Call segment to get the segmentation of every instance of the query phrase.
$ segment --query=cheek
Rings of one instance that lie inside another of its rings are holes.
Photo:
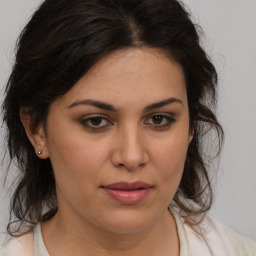
[[[73,208],[86,202],[96,193],[99,185],[101,185],[101,171],[104,161],[103,156],[103,152],[99,153],[99,147],[95,147],[88,145],[88,147],[83,146],[79,143],[68,144],[67,141],[62,141],[61,146],[68,146],[67,150],[62,147],[60,148],[56,146],[51,147],[56,149],[56,153],[51,157],[52,164],[54,171],[59,204],[63,203],[64,201],[73,204]]]
[[[161,196],[159,197],[161,202],[165,205],[169,204],[172,200],[179,186],[183,173],[187,150],[188,145],[186,140],[182,140],[177,137],[166,141],[162,144],[160,144],[155,148],[156,152],[155,164],[155,168],[157,172],[157,179],[159,192]]]
[[[160,175],[161,179],[161,182],[175,183],[179,182],[183,172],[186,156],[188,145],[188,137],[184,136],[174,136],[165,140],[161,143],[154,143],[154,162],[156,167],[159,171],[161,170],[162,175]]]
[[[58,133],[53,131],[49,136],[48,149],[50,156],[51,161],[54,171],[56,179],[57,186],[68,186],[78,190],[80,186],[86,185],[85,188],[93,182],[98,183],[99,171],[105,162],[108,157],[106,147],[103,145],[98,145],[98,143],[87,138],[82,134],[72,133],[71,130],[67,137],[67,133],[62,133],[60,129],[58,129]]]

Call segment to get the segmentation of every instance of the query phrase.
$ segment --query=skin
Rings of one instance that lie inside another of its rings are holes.
[[[113,52],[102,59],[72,87],[70,91],[52,103],[46,124],[42,124],[33,132],[29,130],[30,117],[21,114],[21,119],[36,152],[43,148],[43,154],[38,157],[51,159],[55,175],[58,203],[58,212],[51,220],[42,224],[42,233],[47,248],[51,256],[66,255],[123,255],[179,255],[179,242],[175,222],[167,208],[175,194],[181,180],[187,149],[192,137],[189,127],[189,115],[184,75],[181,66],[166,52],[159,49],[143,48],[129,49]],[[153,188],[143,200],[136,204],[124,205],[114,200],[103,191],[102,186],[121,181],[142,181],[150,184]],[[85,100],[90,100],[107,103],[113,107],[115,111],[103,109],[81,102]],[[147,106],[169,99],[173,101],[151,109]],[[103,118],[89,119],[96,116]]]

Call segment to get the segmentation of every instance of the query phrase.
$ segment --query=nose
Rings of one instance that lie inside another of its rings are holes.
[[[114,140],[114,149],[112,153],[112,162],[115,167],[128,169],[126,170],[131,171],[133,171],[139,168],[141,168],[147,164],[149,160],[149,157],[145,146],[143,142],[143,137],[138,130],[139,129],[134,128],[132,129],[128,129],[119,133]]]

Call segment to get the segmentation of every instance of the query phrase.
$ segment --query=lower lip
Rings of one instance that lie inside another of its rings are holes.
[[[148,188],[136,190],[127,191],[121,190],[116,190],[104,188],[104,191],[112,198],[122,204],[127,204],[127,205],[131,204],[135,204],[140,202],[142,200],[148,195],[151,190],[151,188]]]

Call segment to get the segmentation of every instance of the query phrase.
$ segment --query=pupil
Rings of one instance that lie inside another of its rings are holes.
[[[159,116],[154,116],[153,119],[154,124],[160,124],[162,122],[163,118],[162,116],[158,115]]]
[[[91,120],[92,125],[97,126],[98,124],[99,126],[102,120],[102,118],[100,117],[93,117]]]

